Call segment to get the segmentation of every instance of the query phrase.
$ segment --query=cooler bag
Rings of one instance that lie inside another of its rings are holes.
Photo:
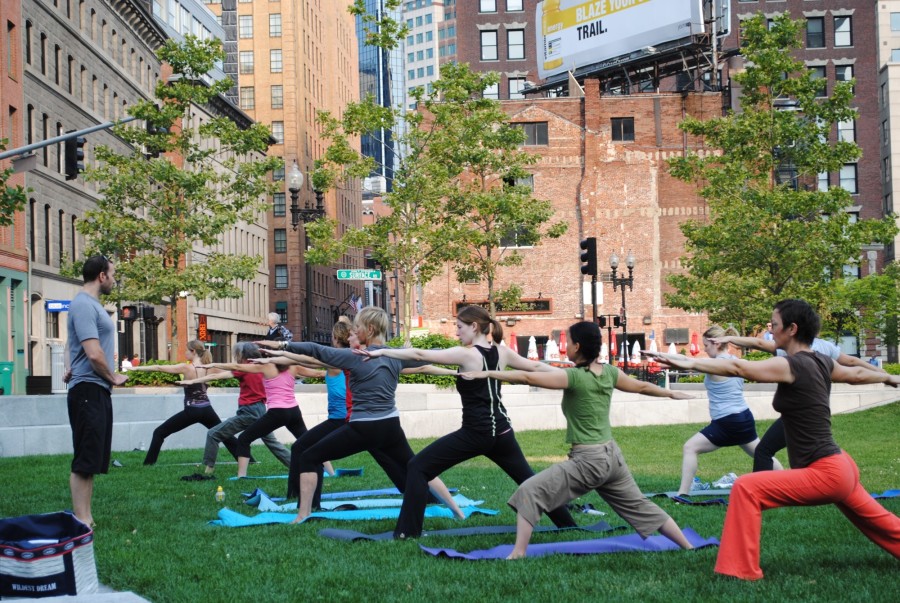
[[[97,591],[98,585],[93,547],[93,531],[69,512],[52,513],[0,519],[0,597],[36,597],[89,594]]]

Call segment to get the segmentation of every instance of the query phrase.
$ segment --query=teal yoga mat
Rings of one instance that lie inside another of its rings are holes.
[[[213,525],[232,528],[276,524],[290,524],[296,516],[292,513],[264,512],[252,517],[243,515],[227,508],[219,510],[218,519],[209,522]],[[332,511],[312,513],[303,523],[316,519],[327,519],[345,521],[353,521],[387,519],[395,519],[399,516],[400,508],[389,508],[385,509],[367,509],[343,511]],[[426,508],[425,518],[454,518],[452,511],[444,507],[434,505]],[[462,509],[467,518],[474,514],[495,515],[500,511],[475,507],[467,507]]]

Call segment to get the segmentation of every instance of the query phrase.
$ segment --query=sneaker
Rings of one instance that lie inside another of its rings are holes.
[[[734,473],[730,472],[714,482],[713,482],[712,486],[717,489],[727,489],[732,487],[738,476]]]
[[[707,482],[703,482],[697,477],[695,477],[691,485],[691,492],[696,491],[709,490],[711,485]]]

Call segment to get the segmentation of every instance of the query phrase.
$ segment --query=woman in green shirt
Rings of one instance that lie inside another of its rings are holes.
[[[657,531],[685,549],[692,548],[673,519],[641,493],[612,435],[609,419],[610,402],[613,389],[640,394],[677,399],[693,398],[685,393],[668,390],[631,378],[612,366],[598,363],[601,341],[599,326],[587,321],[574,324],[569,330],[568,358],[576,364],[576,368],[546,372],[502,371],[482,371],[466,373],[469,378],[490,378],[551,389],[563,389],[562,409],[567,421],[566,441],[572,445],[568,460],[548,468],[523,483],[507,503],[517,511],[517,531],[515,545],[508,559],[524,558],[535,525],[545,511],[557,508],[593,489],[644,538]]]

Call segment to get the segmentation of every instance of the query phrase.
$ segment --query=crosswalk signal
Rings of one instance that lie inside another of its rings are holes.
[[[84,162],[84,146],[86,142],[86,138],[82,136],[78,136],[65,141],[64,155],[65,178],[67,181],[77,178],[80,172],[84,171],[85,167]]]
[[[596,237],[590,237],[580,242],[580,247],[582,251],[580,255],[581,265],[580,270],[583,275],[597,276]]]

